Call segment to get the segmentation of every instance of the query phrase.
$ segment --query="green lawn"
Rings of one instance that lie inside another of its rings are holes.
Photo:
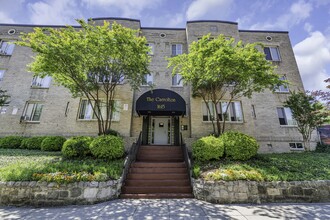
[[[10,149],[0,149],[0,181],[32,181],[30,180],[64,183],[79,181],[103,181],[113,179],[117,179],[121,176],[124,161],[123,159],[112,161],[99,160],[88,158],[81,160],[62,160],[60,152],[49,152],[34,150]]]
[[[314,180],[330,180],[330,153],[325,153],[306,152],[302,153],[265,154],[258,155],[254,158],[244,162],[225,159],[218,161],[214,161],[202,163],[194,163],[194,173],[195,177],[203,178],[209,180],[244,180],[267,181],[291,181]]]

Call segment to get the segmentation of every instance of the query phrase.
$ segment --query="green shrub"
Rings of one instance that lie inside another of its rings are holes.
[[[28,138],[23,139],[23,140],[20,147],[20,148],[25,149],[34,149],[39,150],[41,149],[41,145],[42,141],[46,138],[44,137],[32,137]]]
[[[111,129],[109,129],[105,131],[105,135],[111,135],[120,137],[121,136],[119,132]]]
[[[97,158],[104,159],[114,159],[121,158],[124,154],[124,143],[122,138],[110,135],[108,136],[100,136],[94,139],[90,145],[90,149],[93,156]]]
[[[75,158],[84,157],[91,154],[91,152],[89,148],[89,146],[93,139],[90,137],[86,137],[83,136],[79,137],[73,137],[65,141],[62,148],[62,153],[63,157],[68,158]]]
[[[16,148],[20,148],[22,140],[24,139],[24,137],[18,136],[8,136],[6,137],[0,138],[0,148],[12,148],[12,149]]]
[[[256,140],[252,137],[245,134],[238,132],[230,131],[222,134],[219,138],[219,139],[224,147],[224,149],[226,157],[230,157],[234,159],[235,160],[247,160],[256,155],[258,150],[259,146]]]
[[[192,144],[192,150],[194,159],[198,161],[206,161],[214,159],[218,159],[222,157],[224,153],[224,147],[219,139],[213,136],[206,136],[208,137],[203,137],[198,140]]]
[[[324,153],[328,153],[326,152],[330,153],[330,145],[321,143],[319,142],[318,141],[316,147],[315,152]]]
[[[63,145],[66,140],[64,137],[60,136],[48,136],[50,137],[45,137],[45,138],[42,142],[41,146],[41,150],[46,151],[61,151]]]

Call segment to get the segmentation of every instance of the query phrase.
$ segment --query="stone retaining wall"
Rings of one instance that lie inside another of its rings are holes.
[[[80,182],[60,185],[56,183],[38,182],[33,181],[31,182],[26,181],[24,182],[0,182],[0,205],[11,205],[20,206],[24,205],[41,206],[70,205],[68,204],[90,204],[118,198],[122,182],[121,180],[114,180],[116,181],[98,182]]]
[[[279,202],[330,202],[330,180],[320,181],[303,181],[281,182],[266,182],[244,181],[206,181],[198,179],[199,180],[192,180],[193,187],[195,198],[214,203],[256,203]]]

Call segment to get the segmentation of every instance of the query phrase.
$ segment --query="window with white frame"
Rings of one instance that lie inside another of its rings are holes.
[[[151,49],[150,50],[148,53],[150,55],[154,55],[154,47],[155,47],[154,43],[149,43],[145,45],[147,46]]]
[[[5,70],[1,69],[0,70],[0,80],[1,82],[4,76]]]
[[[32,102],[27,102],[27,103],[23,112],[22,119],[24,121],[39,122],[40,120],[41,113],[42,111],[43,105],[42,103]]]
[[[275,61],[280,61],[280,57],[279,48],[277,47],[264,47],[264,52],[266,56],[266,60]]]
[[[293,150],[304,150],[303,144],[301,143],[289,143],[290,149]]]
[[[289,90],[287,86],[286,85],[283,85],[276,87],[275,91],[278,92],[289,92]],[[286,76],[282,75],[284,76],[280,77],[280,80],[285,81],[286,80]]]
[[[172,85],[175,86],[183,86],[183,82],[182,77],[180,74],[176,74],[172,76]]]
[[[111,75],[103,74],[98,74],[97,78],[99,83],[106,83],[110,82],[113,83],[117,83],[121,84],[124,80],[124,75],[122,74],[118,74],[118,76],[117,76],[110,74]]]
[[[172,44],[172,56],[174,56],[182,54],[182,44]]]
[[[150,74],[145,74],[144,77],[144,81],[143,85],[152,85],[153,83],[153,76],[150,72]]]
[[[243,120],[243,116],[241,104],[239,101],[228,102],[222,101],[223,102],[219,102],[216,106],[218,112],[218,116],[217,117],[221,120],[219,121],[237,122],[242,122]],[[202,108],[203,118],[202,116],[203,121],[209,121],[216,120],[216,110],[213,103],[210,100],[208,103],[208,108],[205,102],[203,102]]]
[[[93,112],[93,107],[95,107],[95,101],[92,107],[91,103],[87,100],[81,100],[78,115],[78,119],[83,120],[92,120],[97,119],[96,115],[100,113],[104,121],[105,119],[106,121],[106,103],[103,101],[100,102],[100,109],[95,111],[97,112],[96,113],[95,115],[94,110]],[[112,121],[119,121],[120,119],[120,101],[116,100],[114,100],[113,110],[112,117]],[[111,114],[111,112],[108,113]],[[110,114],[109,117],[110,119]]]
[[[0,55],[12,55],[12,54],[14,50],[15,45],[13,43],[6,41],[0,40]]]
[[[297,125],[297,123],[295,119],[293,118],[292,113],[290,108],[278,107],[277,110],[279,121],[280,125]]]
[[[42,78],[38,76],[34,76],[31,83],[31,87],[40,88],[49,88],[50,82],[51,82],[51,78],[50,76],[46,76]]]

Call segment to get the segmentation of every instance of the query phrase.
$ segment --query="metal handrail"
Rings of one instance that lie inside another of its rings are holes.
[[[186,145],[183,140],[182,133],[180,133],[180,142],[183,153],[185,163],[189,172],[189,179],[191,184],[192,177],[192,173],[191,160],[190,161],[188,150]]]
[[[126,180],[130,168],[132,163],[136,160],[137,153],[141,145],[142,139],[142,132],[140,132],[137,142],[132,144],[132,145],[125,160],[124,165],[124,169],[122,177],[122,183],[125,179]]]

